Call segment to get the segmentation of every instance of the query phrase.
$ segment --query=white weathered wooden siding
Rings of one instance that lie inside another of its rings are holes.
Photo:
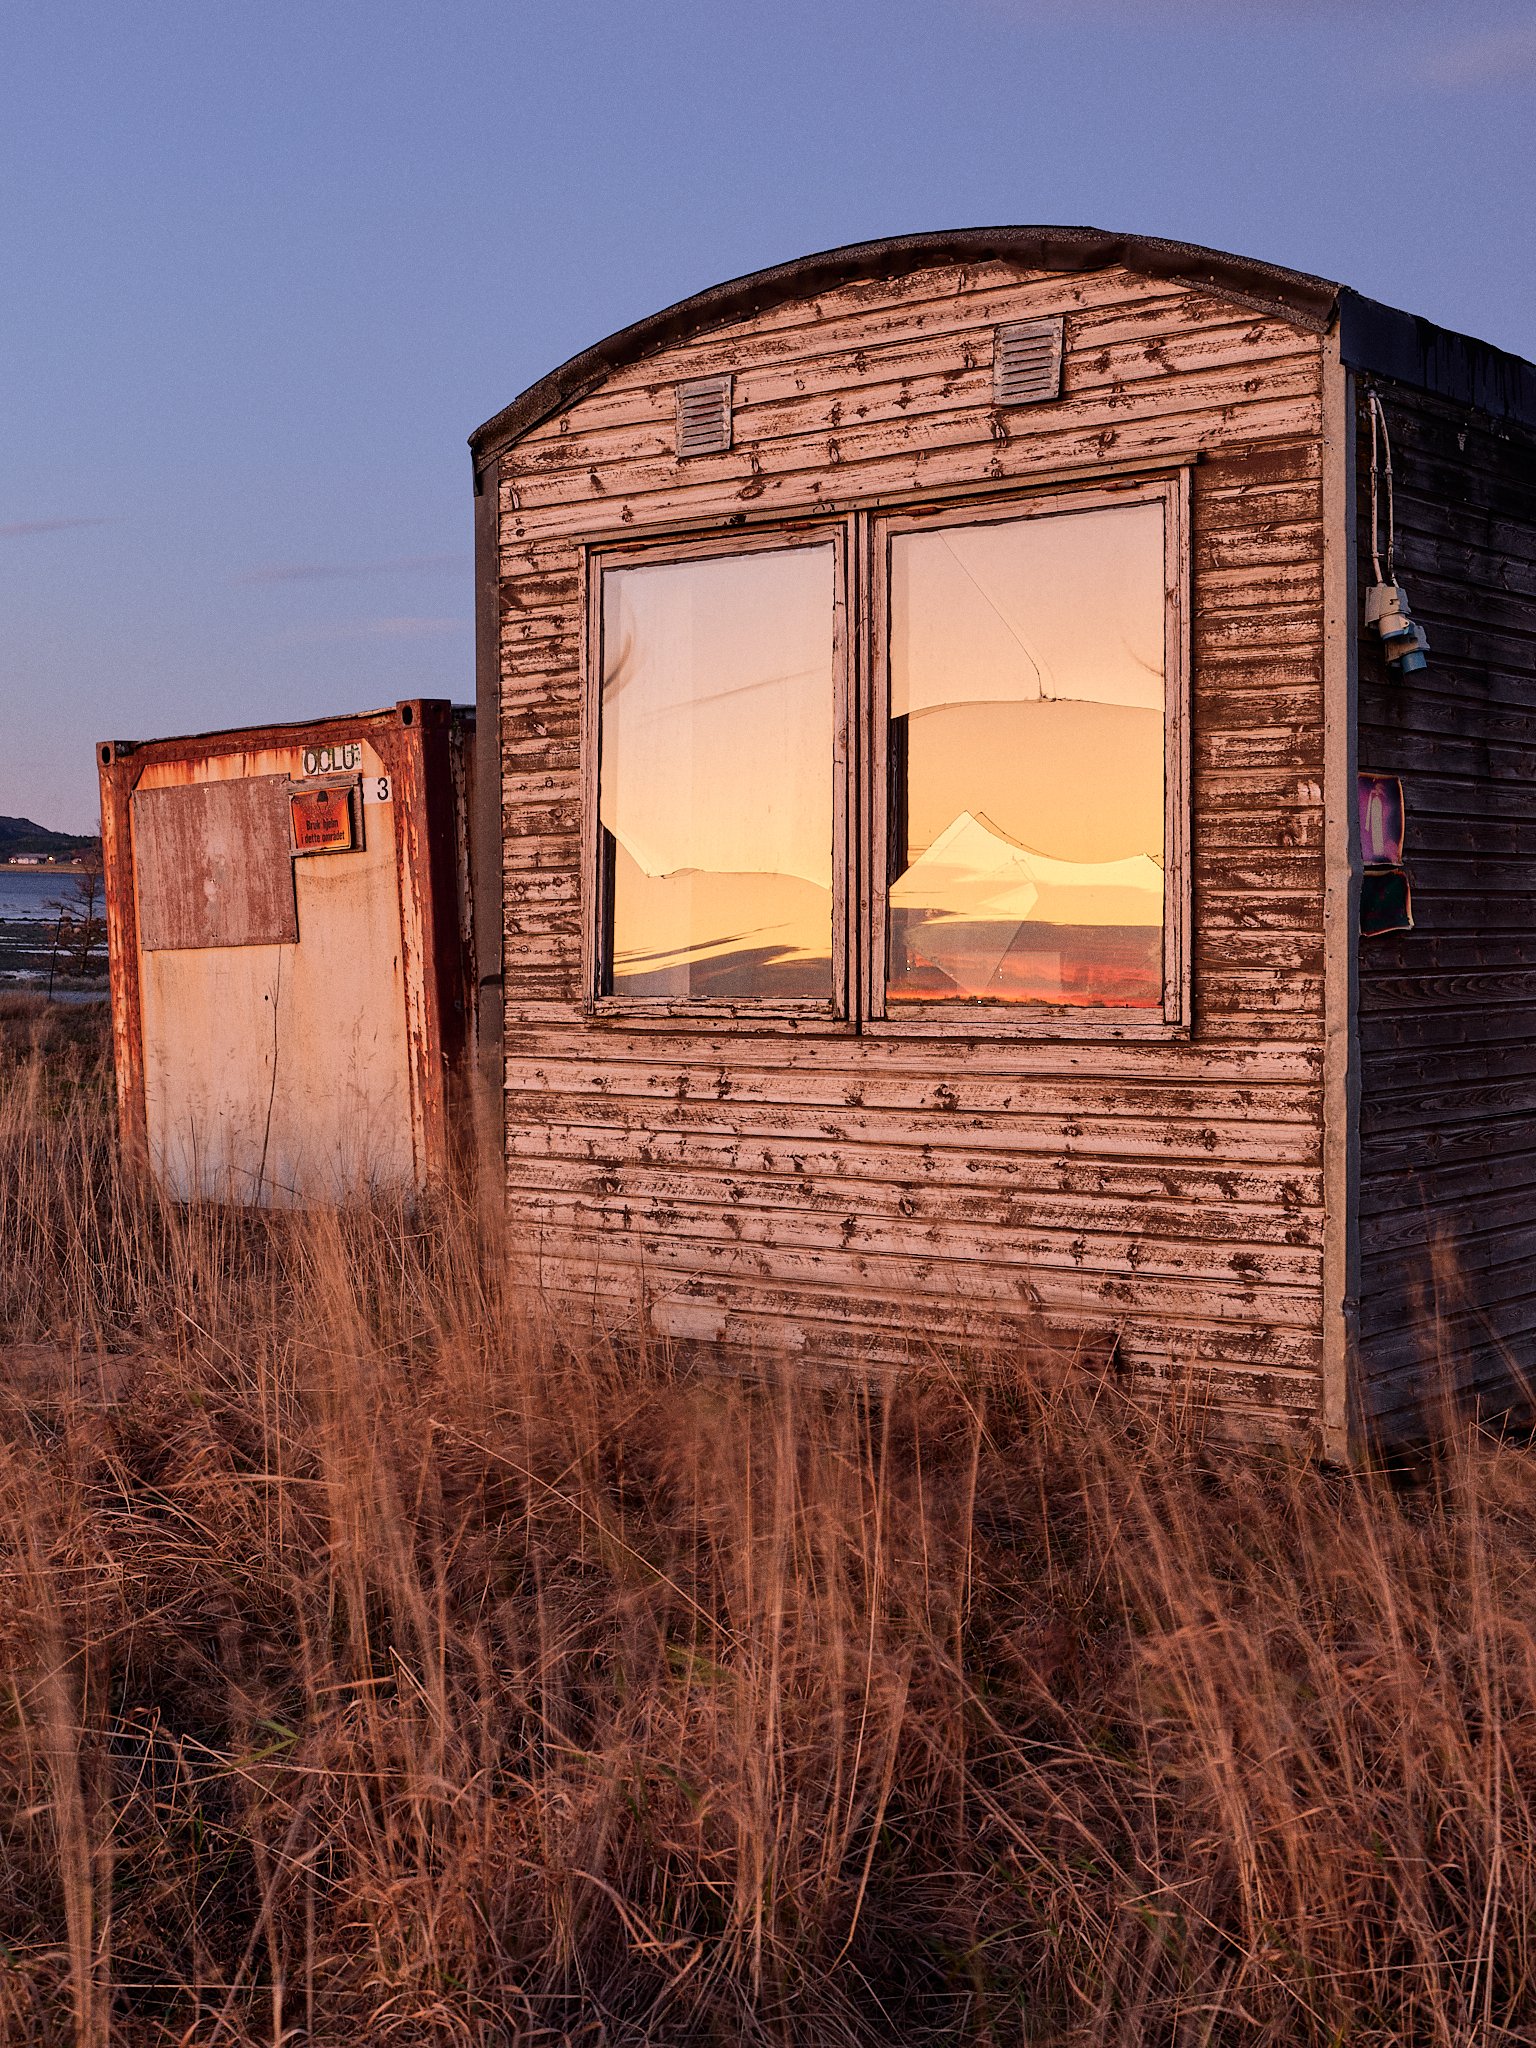
[[[1120,1333],[1122,1357],[1149,1375],[1192,1369],[1233,1413],[1270,1425],[1316,1415],[1320,1343],[1322,952],[1321,346],[1317,336],[1209,293],[1120,271],[1032,275],[992,262],[848,284],[658,351],[527,433],[499,461],[508,1185],[516,1229],[549,1282],[613,1301],[693,1303],[700,1329],[838,1355],[1004,1329],[1015,1310]],[[704,529],[1133,467],[1192,464],[1193,1034],[1187,1043],[999,1042],[955,1024],[930,1040],[862,1038],[812,1026],[733,1029],[587,1018],[581,1005],[582,545],[592,537]],[[992,407],[992,326],[1063,312],[1067,316],[1062,400],[999,414]],[[728,371],[734,379],[734,446],[679,464],[674,449],[677,380]]]

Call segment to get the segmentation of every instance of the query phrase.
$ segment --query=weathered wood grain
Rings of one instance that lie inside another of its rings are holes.
[[[1361,1396],[1366,1412],[1386,1434],[1420,1427],[1425,1404],[1445,1394],[1506,1406],[1536,1363],[1536,1122],[1536,523],[1536,436],[1413,391],[1382,386],[1393,441],[1399,573],[1431,637],[1431,667],[1408,682],[1389,677],[1375,647],[1361,648],[1361,766],[1403,776],[1408,818],[1406,856],[1415,884],[1415,932],[1362,944],[1360,972],[1361,1118]]]
[[[135,790],[131,802],[140,941],[145,950],[260,946],[296,942],[299,937],[293,861],[289,851],[287,777],[260,775],[172,788]]]
[[[1321,362],[1318,338],[1186,286],[1116,272],[1048,277],[997,263],[859,281],[653,353],[531,431],[499,463],[502,805],[505,826],[507,1179],[518,1234],[541,1281],[609,1316],[675,1297],[740,1344],[893,1361],[940,1341],[1003,1342],[1019,1316],[1116,1333],[1122,1358],[1151,1386],[1198,1382],[1241,1428],[1295,1427],[1317,1413],[1321,1348],[1322,772]],[[588,1017],[581,1000],[582,545],[619,534],[723,530],[952,494],[1191,461],[1193,1024],[1186,1042],[990,1040],[961,1019],[928,1038],[874,1037],[816,1023]],[[1057,311],[1068,316],[1062,403],[999,415],[991,405],[992,325]],[[736,380],[736,445],[680,465],[672,452],[675,383],[727,369]]]

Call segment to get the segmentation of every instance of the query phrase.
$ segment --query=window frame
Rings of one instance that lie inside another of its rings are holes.
[[[581,797],[580,838],[581,1010],[588,1022],[664,1030],[689,1021],[709,1030],[930,1040],[1163,1041],[1189,1038],[1192,1023],[1191,778],[1190,743],[1192,579],[1190,456],[1161,467],[1141,466],[1121,476],[1081,475],[891,499],[804,517],[753,518],[729,531],[673,528],[630,537],[613,532],[584,541],[579,661]],[[889,645],[889,548],[897,532],[1082,511],[1151,499],[1165,506],[1165,715],[1163,997],[1161,1011],[957,1002],[886,1006]],[[609,569],[830,544],[834,547],[833,704],[832,992],[829,1000],[628,996],[603,993],[605,885],[601,869],[600,794],[603,575]]]
[[[644,538],[622,543],[591,543],[585,547],[582,671],[582,1004],[587,1017],[632,1023],[694,1021],[714,1027],[852,1030],[849,889],[857,858],[853,842],[853,743],[849,565],[852,555],[852,519],[839,518],[757,525],[727,534]],[[831,987],[829,998],[673,997],[616,994],[603,988],[608,968],[609,882],[603,871],[600,808],[602,728],[604,578],[610,570],[830,546],[833,550],[831,822],[832,826]]]
[[[871,651],[861,735],[863,756],[868,763],[863,844],[869,874],[861,946],[863,1031],[871,1037],[905,1038],[1168,1039],[1190,1035],[1190,774],[1189,751],[1190,627],[1189,471],[1185,467],[1169,476],[1009,494],[982,501],[952,499],[872,514],[866,632]],[[994,1004],[967,1001],[887,1004],[889,849],[890,554],[892,538],[904,533],[1015,521],[1150,501],[1164,506],[1165,622],[1164,717],[1164,895],[1162,1003],[1157,1011],[1133,1012],[1109,1006]]]

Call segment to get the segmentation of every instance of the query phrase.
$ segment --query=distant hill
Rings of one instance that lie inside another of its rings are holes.
[[[8,861],[18,856],[27,855],[66,861],[76,858],[94,843],[94,835],[73,835],[51,831],[28,819],[0,815],[0,862]]]

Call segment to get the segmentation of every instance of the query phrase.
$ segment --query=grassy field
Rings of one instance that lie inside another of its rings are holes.
[[[1190,1409],[1138,1413],[1110,1380],[1023,1357],[931,1366],[888,1393],[807,1385],[768,1360],[750,1383],[580,1337],[507,1284],[468,1212],[261,1219],[161,1208],[118,1167],[98,1017],[10,1001],[0,1021],[0,2040],[10,2044],[806,2043],[1307,2044],[1472,2044],[1536,2040],[1536,1471],[1526,1450],[1465,1434],[1410,1480],[1323,1472],[1298,1453],[1217,1450]]]

